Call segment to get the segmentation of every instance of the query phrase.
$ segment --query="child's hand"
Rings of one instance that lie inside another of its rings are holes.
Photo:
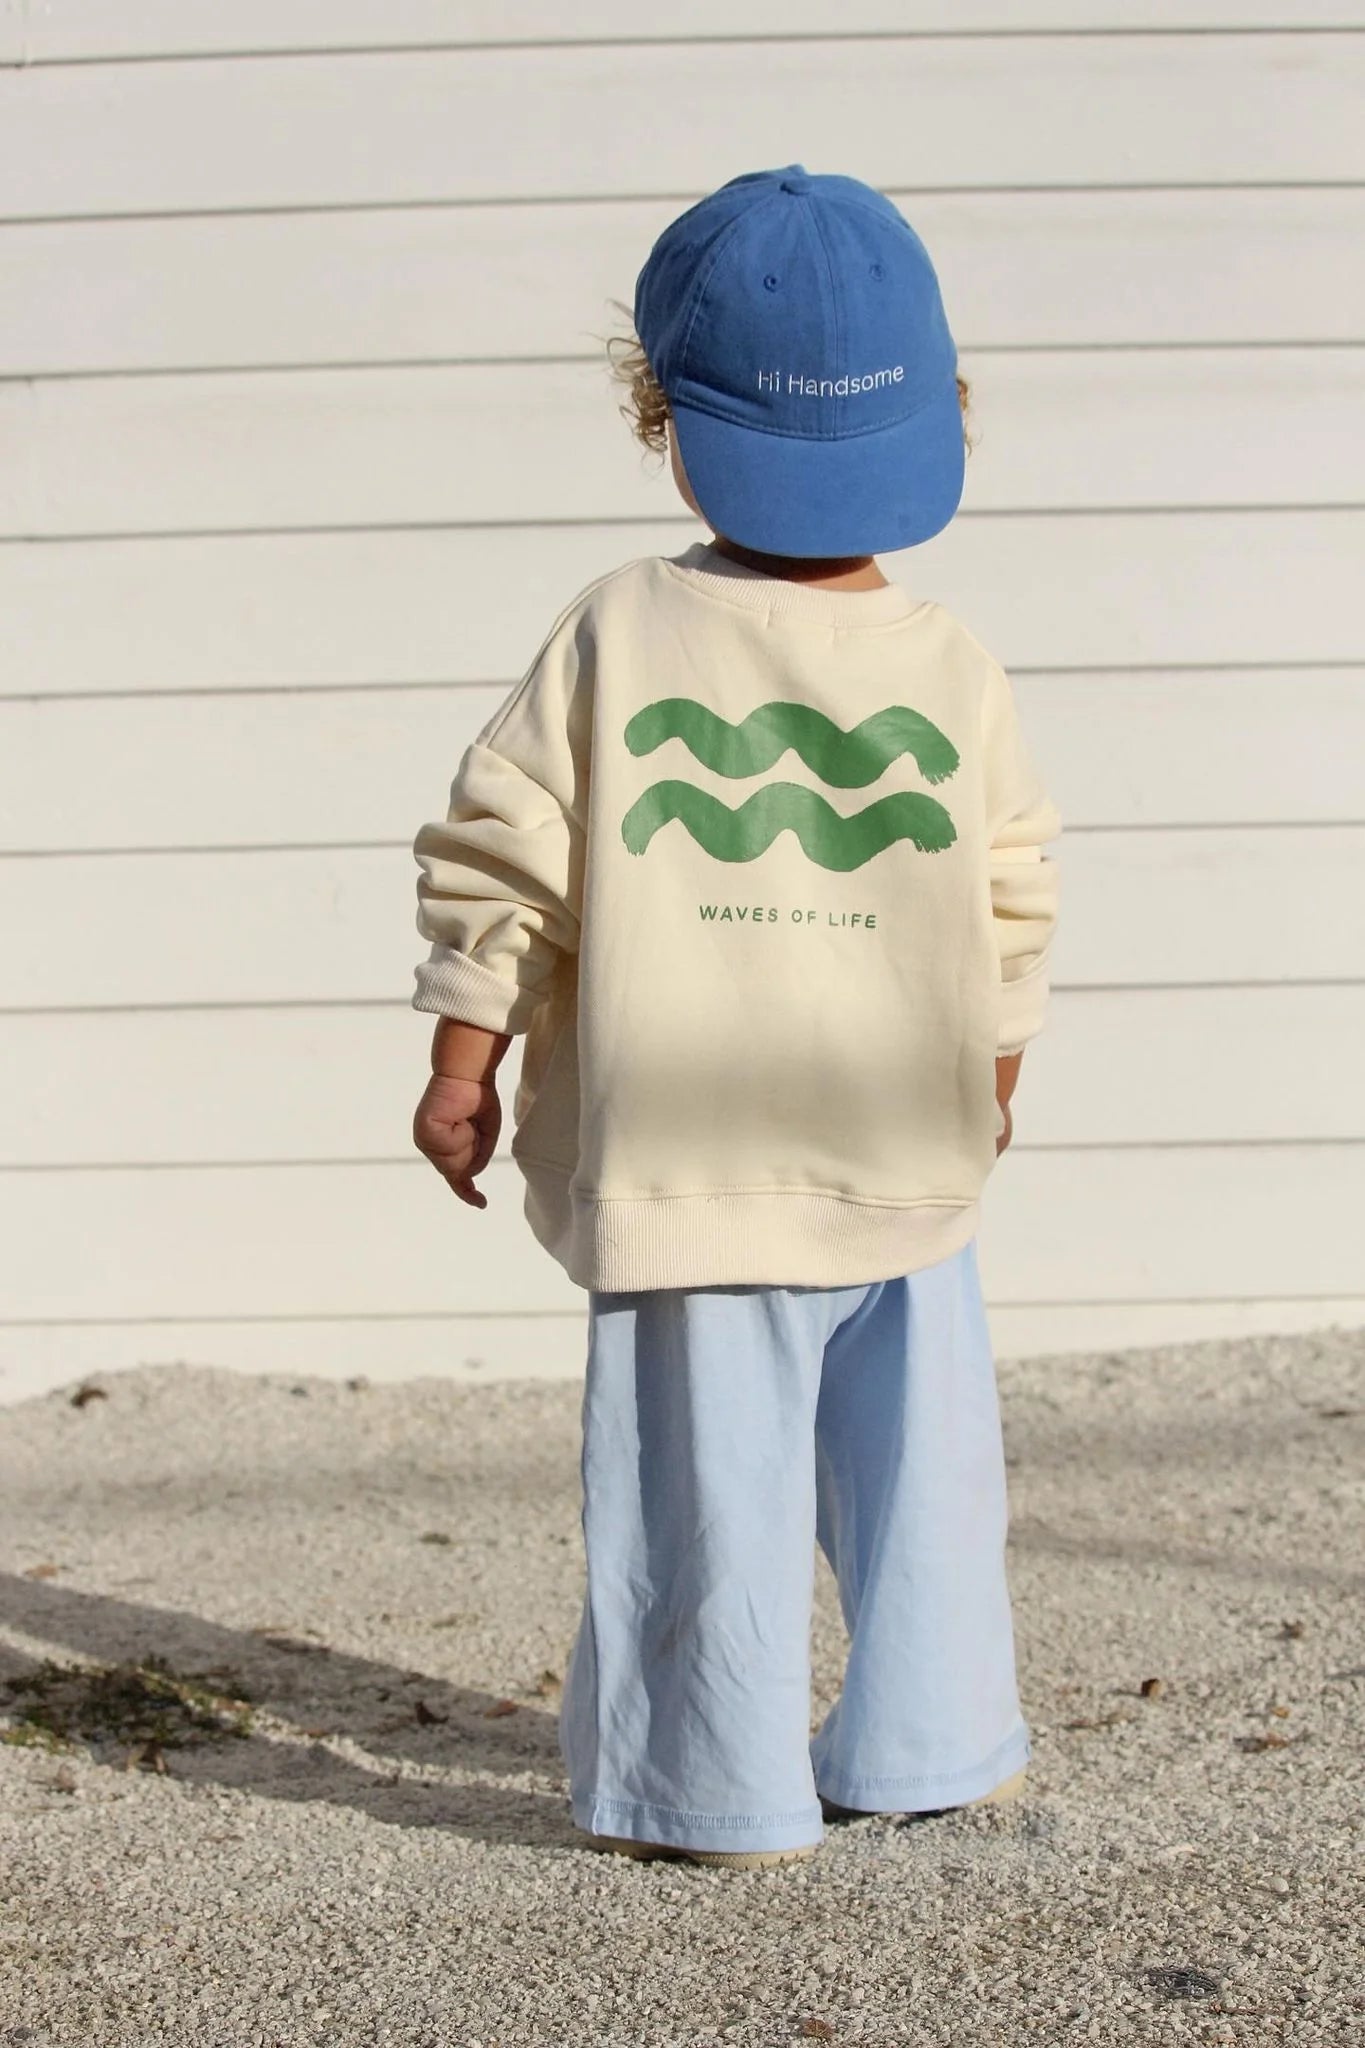
[[[494,1083],[433,1073],[414,1115],[413,1138],[418,1150],[431,1161],[461,1200],[480,1209],[487,1208],[487,1198],[472,1185],[475,1176],[485,1168],[494,1153],[501,1127],[501,1107]]]
[[[1010,1143],[1013,1129],[1010,1101],[1020,1073],[1024,1048],[1015,1052],[997,1056],[995,1062],[997,1107],[1004,1120],[1002,1129],[997,1133],[996,1150],[997,1159]]]

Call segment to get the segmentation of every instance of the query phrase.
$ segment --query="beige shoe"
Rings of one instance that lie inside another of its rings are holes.
[[[644,1860],[684,1860],[700,1864],[747,1868],[779,1864],[811,1858],[819,1845],[813,1844],[777,1850],[735,1851],[690,1850],[666,1844],[595,1834],[579,1829],[584,1846],[625,1855]]]
[[[1019,1797],[1023,1790],[1028,1767],[1021,1767],[1018,1771],[981,1797],[962,1803],[968,1808],[990,1803],[1005,1803]],[[872,1811],[848,1808],[820,1798],[825,1820],[853,1820],[877,1817]],[[882,1813],[879,1817],[910,1821],[924,1820],[962,1809],[961,1807],[898,1812],[892,1814]]]

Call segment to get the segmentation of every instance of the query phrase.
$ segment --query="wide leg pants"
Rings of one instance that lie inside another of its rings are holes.
[[[743,1285],[590,1294],[581,1463],[587,1591],[566,1674],[558,1727],[575,1824],[587,1830],[682,1847],[740,1850],[814,1844],[824,1836],[819,1796],[864,1811],[916,1811],[962,1804],[991,1790],[1027,1762],[1031,1748],[1017,1697],[1011,1611],[1005,1571],[1006,1484],[995,1372],[973,1239],[953,1256],[903,1277],[843,1288]],[[811,1737],[810,1635],[817,1541],[832,1567],[850,1642],[842,1695]]]

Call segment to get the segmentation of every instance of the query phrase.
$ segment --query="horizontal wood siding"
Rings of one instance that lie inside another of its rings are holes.
[[[1362,430],[1365,9],[1150,0],[1114,18],[1097,0],[943,0],[830,12],[802,1],[689,9],[686,35],[610,0],[574,9],[380,1],[0,0],[0,1254],[0,1402],[92,1372],[180,1357],[253,1370],[480,1377],[581,1372],[586,1302],[526,1226],[507,1119],[479,1213],[459,1204],[410,1145],[432,1024],[411,1011],[417,825],[441,814],[463,748],[524,671],[552,617],[605,569],[704,535],[621,418],[604,351],[652,240],[682,207],[739,170],[794,160],[867,178],[897,199],[933,251],[972,395],[973,450],[961,516],[927,546],[883,558],[888,575],[955,612],[1010,668],[1028,740],[1063,815],[1064,892],[1048,1027],[1025,1057],[1013,1144],[989,1184],[980,1239],[993,1334],[1000,1353],[1111,1347],[1364,1322],[1365,876]],[[500,1070],[510,1112],[522,1041]]]

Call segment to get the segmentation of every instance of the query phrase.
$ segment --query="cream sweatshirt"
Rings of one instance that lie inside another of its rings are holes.
[[[525,1181],[524,1212],[535,1236],[579,1286],[596,1292],[744,1283],[848,1287],[902,1274],[945,1258],[972,1238],[1003,1119],[995,1099],[995,1057],[1023,1047],[1043,1026],[1057,908],[1057,864],[1040,851],[1063,824],[1032,767],[1004,669],[946,609],[895,584],[860,592],[808,586],[752,570],[699,541],[677,556],[636,558],[587,585],[557,617],[526,672],[462,755],[445,818],[417,831],[417,931],[430,942],[411,1006],[525,1038],[509,1148]]]

